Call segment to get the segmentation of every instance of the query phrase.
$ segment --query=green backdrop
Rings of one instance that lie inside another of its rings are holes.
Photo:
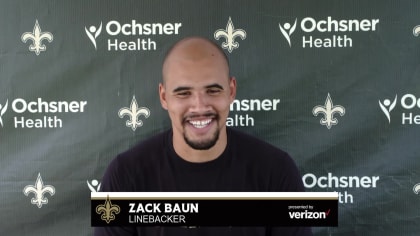
[[[191,35],[205,36],[224,46],[231,63],[231,70],[238,83],[237,99],[232,106],[228,125],[255,135],[289,152],[301,171],[307,191],[336,191],[340,193],[339,227],[313,227],[314,235],[418,235],[420,216],[420,144],[420,36],[420,2],[387,0],[328,0],[206,1],[179,0],[133,1],[92,0],[62,1],[47,0],[23,1],[0,0],[0,232],[9,235],[91,235],[90,218],[90,192],[100,190],[101,177],[110,160],[139,141],[170,127],[166,111],[161,108],[158,98],[161,62],[165,51],[178,39]],[[121,110],[132,106],[142,110],[137,122],[128,115],[119,114]]]

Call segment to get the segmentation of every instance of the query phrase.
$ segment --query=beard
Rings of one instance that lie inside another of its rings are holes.
[[[183,132],[183,136],[186,143],[192,148],[196,150],[207,150],[213,147],[217,142],[219,138],[220,130],[219,132],[219,127],[217,124],[216,130],[215,130],[210,138],[202,140],[194,140],[189,137],[185,131]],[[215,120],[218,125],[219,117],[217,114],[211,113],[206,113],[208,114],[204,114],[204,116],[211,117]],[[193,115],[189,117],[193,117],[196,115]],[[185,122],[186,118],[184,118]]]
[[[207,150],[211,148],[217,143],[219,136],[220,132],[218,128],[214,133],[212,137],[210,139],[204,140],[195,141],[190,139],[185,133],[185,131],[183,136],[186,143],[192,148],[196,150]]]

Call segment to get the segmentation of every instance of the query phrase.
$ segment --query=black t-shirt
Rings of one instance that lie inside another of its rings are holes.
[[[228,140],[227,147],[219,157],[211,161],[202,163],[194,163],[186,161],[177,155],[173,147],[171,130],[161,133],[141,143],[116,157],[107,168],[101,183],[101,191],[106,192],[163,192],[167,191],[192,192],[204,191],[209,192],[266,192],[270,191],[277,192],[299,192],[304,190],[300,174],[294,162],[287,153],[272,145],[244,133],[228,128],[227,130]],[[196,235],[203,236],[210,235],[225,236],[243,236],[312,235],[309,228],[285,227],[269,228],[265,227],[200,227],[196,228],[174,227],[133,227],[129,228],[117,227],[104,227],[95,229],[95,236],[102,235],[106,236],[110,235],[173,236]]]

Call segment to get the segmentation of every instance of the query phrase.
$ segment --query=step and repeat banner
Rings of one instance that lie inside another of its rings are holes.
[[[116,155],[141,141],[170,127],[167,112],[161,108],[158,95],[158,84],[161,80],[161,63],[166,50],[176,41],[187,36],[196,35],[210,38],[222,47],[230,60],[232,75],[237,78],[238,92],[236,100],[232,103],[227,125],[257,136],[288,152],[298,164],[307,191],[322,192],[334,191],[339,193],[339,219],[337,227],[313,227],[314,235],[417,235],[420,227],[420,1],[370,0],[330,0],[204,1],[182,0],[130,1],[100,0],[57,1],[51,0],[22,1],[1,0],[0,8],[0,231],[8,235],[92,235],[90,216],[90,193],[99,191],[104,170]]]

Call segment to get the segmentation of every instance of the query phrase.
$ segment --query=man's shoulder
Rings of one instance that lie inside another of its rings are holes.
[[[236,130],[230,130],[233,143],[232,151],[235,153],[236,161],[243,163],[255,173],[257,173],[259,181],[261,181],[266,184],[264,189],[272,191],[302,191],[304,190],[299,171],[295,162],[292,158],[286,151],[255,136]]]
[[[258,137],[246,133],[242,131],[231,129],[231,136],[234,147],[232,147],[237,156],[241,159],[255,165],[269,167],[278,167],[280,166],[286,168],[293,167],[297,166],[295,162],[288,152],[283,149],[272,144]]]
[[[164,158],[165,146],[169,137],[169,131],[165,131],[139,142],[138,144],[121,153],[111,160],[105,172],[102,182],[102,189],[105,191],[135,191],[144,187],[140,184],[144,180],[144,176],[148,176],[151,181],[156,178],[149,176],[154,176],[159,173],[160,164]]]
[[[267,142],[258,137],[255,136],[236,129],[229,128],[229,134],[230,132],[232,142],[237,146],[241,148],[238,149],[244,151],[242,152],[261,153],[267,153],[274,154],[282,156],[288,156],[288,153],[282,149]]]
[[[150,158],[158,156],[162,156],[161,154],[165,149],[165,145],[167,145],[168,139],[168,135],[170,134],[170,130],[166,130],[166,131],[161,132],[150,137],[144,140],[140,141],[135,145],[127,150],[119,154],[118,157],[121,159],[126,159],[137,158],[135,159],[144,158]]]

